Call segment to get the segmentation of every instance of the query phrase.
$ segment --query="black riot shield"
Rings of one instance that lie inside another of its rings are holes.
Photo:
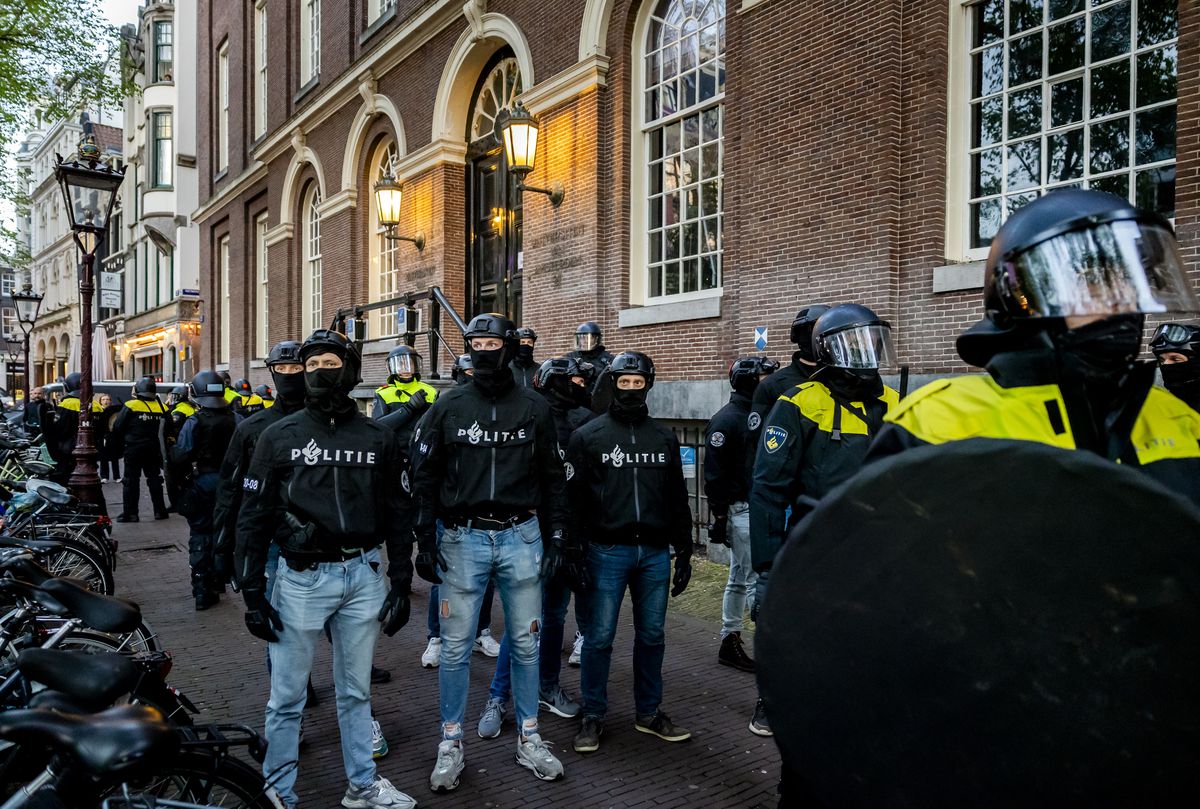
[[[1123,468],[1085,452],[1067,452],[1028,442],[975,440],[915,449],[873,464],[833,492],[796,528],[775,563],[756,638],[759,681],[788,776],[789,805],[836,807],[1129,807],[1200,806],[1200,511],[1135,469]]]

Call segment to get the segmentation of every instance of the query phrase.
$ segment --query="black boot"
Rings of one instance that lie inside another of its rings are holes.
[[[219,602],[219,597],[209,591],[207,584],[207,575],[200,573],[193,573],[191,578],[196,611],[203,611],[213,606]]]
[[[742,671],[754,672],[756,667],[754,660],[750,658],[744,648],[740,633],[734,632],[726,636],[721,644],[718,656],[718,662],[723,665],[731,666]]]

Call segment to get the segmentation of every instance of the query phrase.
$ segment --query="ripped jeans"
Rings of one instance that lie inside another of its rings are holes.
[[[443,739],[462,739],[468,695],[470,663],[478,615],[489,581],[494,579],[504,610],[506,635],[510,642],[514,703],[519,733],[537,733],[539,669],[537,638],[542,606],[542,586],[539,571],[543,548],[538,520],[533,518],[514,527],[498,531],[469,528],[446,528],[438,546],[449,568],[441,574],[439,611],[442,643],[439,670],[440,708]]]

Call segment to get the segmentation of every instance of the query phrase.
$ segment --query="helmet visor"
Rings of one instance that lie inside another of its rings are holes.
[[[852,369],[874,369],[894,365],[894,353],[890,327],[881,324],[860,326],[846,329],[822,337],[823,353],[822,361],[833,367]]]
[[[598,335],[594,333],[576,333],[575,340],[576,349],[582,352],[589,352],[595,350],[599,345],[600,339]]]
[[[419,364],[418,359],[415,355],[407,354],[402,354],[388,358],[387,363],[389,371],[392,375],[401,376],[413,376],[419,372]]]
[[[1061,317],[1094,315],[1184,313],[1200,312],[1200,304],[1187,281],[1176,240],[1169,230],[1159,225],[1128,220],[1119,220],[1059,235],[1031,248],[1004,265],[1005,280],[1012,289],[1012,297],[1028,317]]]
[[[1186,346],[1200,336],[1199,331],[1185,325],[1174,323],[1167,323],[1159,326],[1156,330],[1151,340],[1151,344],[1158,344],[1168,347],[1175,346],[1179,347]]]

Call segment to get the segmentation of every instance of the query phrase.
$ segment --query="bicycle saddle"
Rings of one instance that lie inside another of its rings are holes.
[[[24,549],[16,548],[0,549],[0,573],[6,573],[11,574],[13,578],[38,586],[51,577],[47,570],[36,562],[31,554]]]
[[[0,713],[0,737],[17,743],[43,746],[67,753],[92,774],[102,776],[117,775],[173,754],[178,749],[178,738],[157,710],[146,706],[123,706],[92,715],[65,714],[39,709],[22,709]]]
[[[65,506],[73,504],[75,499],[70,493],[54,488],[49,484],[43,484],[39,481],[37,485],[32,484],[27,484],[27,491],[30,491],[53,505],[60,506]]]
[[[140,675],[140,668],[126,656],[116,653],[97,653],[35,648],[21,650],[17,659],[17,669],[27,678],[64,694],[86,711],[99,711],[111,705],[118,698],[132,691]]]
[[[0,547],[11,548],[22,548],[39,553],[49,553],[59,550],[64,546],[61,542],[50,540],[38,540],[13,537],[0,537]]]
[[[92,592],[74,579],[66,578],[51,578],[40,584],[39,589],[64,605],[77,617],[90,627],[103,632],[127,633],[137,629],[142,617],[138,604],[128,600]]]
[[[5,578],[0,580],[0,592],[7,592],[14,593],[28,601],[34,602],[47,612],[57,616],[69,616],[72,611],[59,601],[43,591],[37,586],[21,580]]]

